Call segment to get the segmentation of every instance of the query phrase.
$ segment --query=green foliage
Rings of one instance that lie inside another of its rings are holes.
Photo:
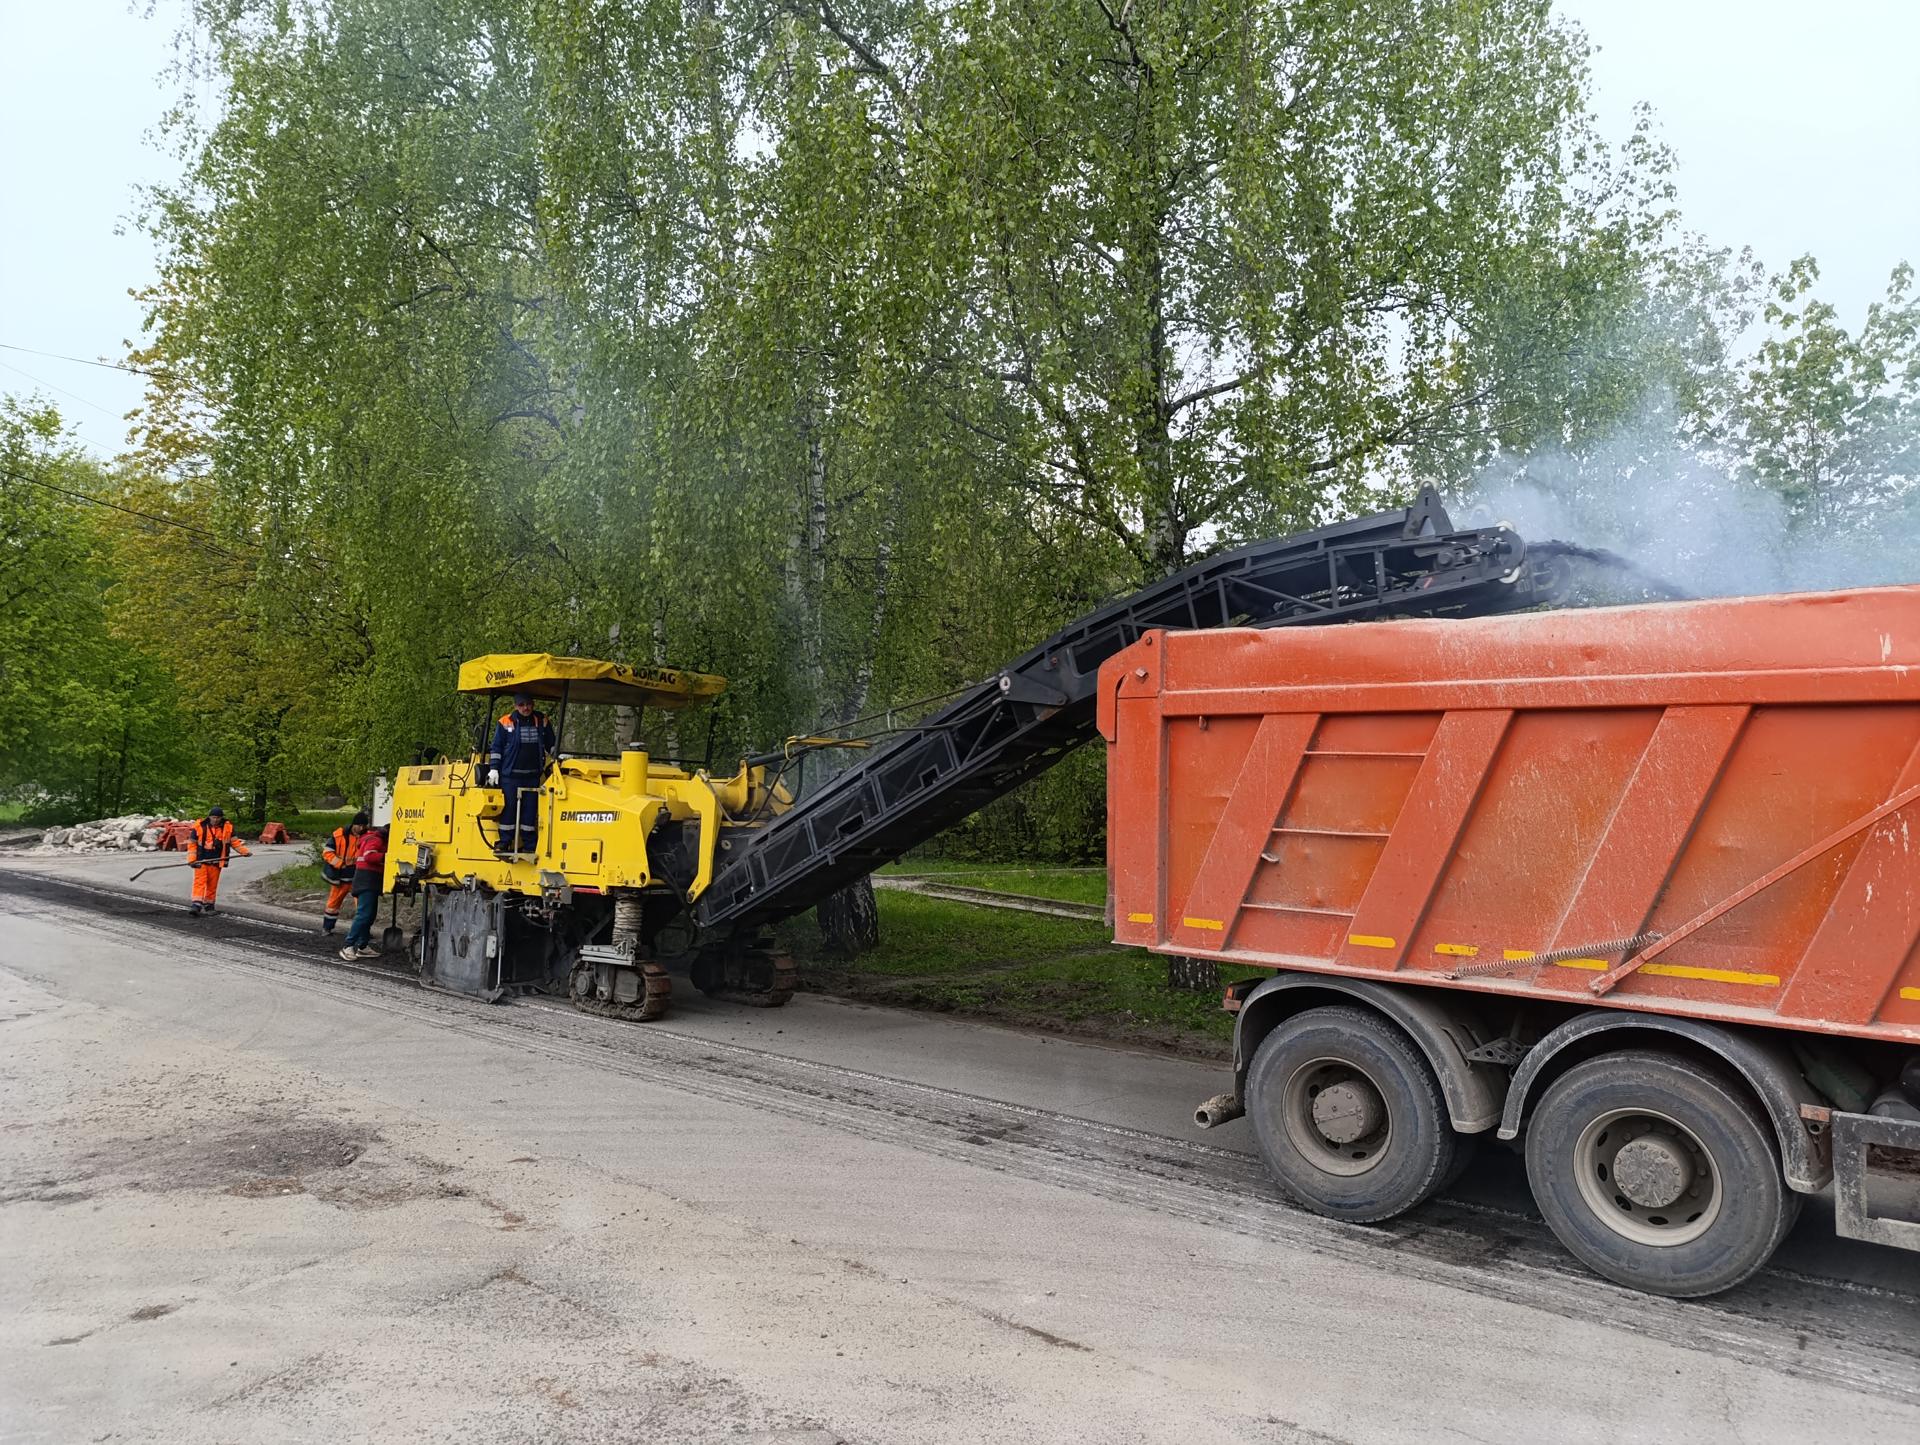
[[[1746,474],[1784,497],[1792,521],[1815,535],[1868,528],[1897,508],[1911,508],[1920,473],[1920,294],[1915,293],[1912,267],[1903,264],[1894,270],[1884,299],[1872,305],[1858,334],[1847,332],[1832,307],[1811,295],[1819,270],[1811,257],[1800,257],[1776,280],[1763,314],[1770,332],[1758,349],[1736,408],[1747,459]]]
[[[210,770],[255,800],[360,781],[427,746],[459,751],[473,722],[450,692],[456,663],[480,652],[546,648],[700,667],[734,680],[715,717],[719,758],[977,680],[1059,624],[1212,548],[1373,507],[1419,480],[1459,486],[1492,460],[1541,443],[1580,449],[1661,395],[1677,446],[1745,429],[1768,482],[1868,464],[1768,418],[1789,413],[1855,431],[1870,412],[1885,455],[1906,426],[1859,399],[1912,357],[1913,307],[1902,291],[1850,352],[1792,286],[1773,319],[1796,339],[1743,384],[1727,357],[1754,304],[1755,268],[1678,232],[1668,158],[1645,125],[1615,151],[1591,133],[1583,37],[1538,0],[1451,5],[1184,0],[1144,8],[1095,0],[821,3],[817,0],[201,0],[197,36],[222,105],[205,131],[179,121],[185,179],[152,195],[148,223],[164,253],[140,364],[156,373],[133,490],[143,506],[201,529],[231,556],[218,567],[187,533],[130,531],[115,617],[177,679]],[[1103,825],[1101,757],[1094,748],[955,831],[951,850],[989,856],[1098,857]],[[656,754],[698,754],[703,722],[647,719]]]
[[[162,806],[187,782],[192,758],[186,721],[177,711],[170,678],[162,661],[116,633],[110,623],[108,593],[117,569],[111,535],[99,512],[77,499],[111,492],[111,478],[64,440],[56,412],[0,398],[0,656],[0,794],[16,794],[31,821],[64,822]]]

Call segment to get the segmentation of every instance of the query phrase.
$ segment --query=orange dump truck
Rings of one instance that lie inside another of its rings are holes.
[[[1314,628],[1148,633],[1102,668],[1098,726],[1109,744],[1110,892],[1117,941],[1265,971],[1229,985],[1236,1088],[1200,1107],[1202,1125],[1247,1114],[1269,1168],[1285,1191],[1323,1214],[1369,1222],[1411,1209],[1462,1170],[1479,1134],[1523,1140],[1537,1205],[1564,1245],[1602,1275],[1649,1291],[1696,1296],[1727,1288],[1761,1267],[1794,1222],[1801,1195],[1833,1187],[1841,1233],[1920,1248],[1920,1113],[1911,1094],[1920,1074],[1920,587]]]

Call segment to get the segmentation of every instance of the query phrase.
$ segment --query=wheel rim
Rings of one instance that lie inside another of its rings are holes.
[[[1316,1167],[1327,1173],[1348,1177],[1364,1174],[1379,1164],[1392,1140],[1392,1119],[1381,1090],[1365,1071],[1347,1060],[1327,1057],[1311,1060],[1298,1067],[1288,1080],[1282,1096],[1282,1121],[1292,1145]]]
[[[1622,1109],[1601,1114],[1584,1128],[1574,1150],[1574,1171],[1582,1197],[1596,1217],[1620,1237],[1659,1248],[1686,1244],[1703,1236],[1716,1220],[1722,1203],[1720,1173],[1711,1154],[1690,1129],[1668,1116],[1646,1109]]]

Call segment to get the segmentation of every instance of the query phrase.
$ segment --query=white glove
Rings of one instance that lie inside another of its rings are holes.
[[[487,785],[490,787],[498,787],[500,779],[499,769],[495,768],[490,768],[487,774]]]

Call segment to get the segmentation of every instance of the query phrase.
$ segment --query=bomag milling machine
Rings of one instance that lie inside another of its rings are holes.
[[[704,992],[773,1007],[788,1001],[796,982],[792,962],[774,947],[772,926],[815,905],[849,909],[849,886],[1036,775],[1094,736],[1099,665],[1152,629],[1306,625],[1406,616],[1490,615],[1555,600],[1565,583],[1551,544],[1532,550],[1506,526],[1456,530],[1432,491],[1408,507],[1238,549],[1202,562],[1083,617],[911,726],[887,729],[884,741],[823,785],[795,796],[784,783],[799,757],[848,738],[794,738],[779,750],[745,758],[730,777],[652,758],[637,744],[612,757],[563,755],[549,760],[538,791],[535,852],[504,858],[495,853],[503,794],[483,784],[493,700],[518,691],[565,709],[575,703],[678,710],[719,697],[725,681],[711,675],[545,654],[494,655],[463,665],[459,691],[491,700],[471,754],[399,771],[385,886],[423,899],[417,958],[422,982],[491,999],[513,991],[565,989],[581,1009],[644,1021],[666,1012],[673,964]]]
[[[499,852],[503,792],[485,785],[487,739],[501,698],[520,692],[557,707],[556,740],[573,705],[676,711],[715,700],[725,689],[725,679],[702,673],[547,654],[497,654],[468,661],[460,670],[458,691],[488,701],[470,756],[402,769],[395,786],[387,889],[423,897],[422,922],[415,949],[423,981],[485,998],[566,985],[576,1004],[587,1010],[646,1021],[665,1013],[671,989],[663,961],[684,960],[702,990],[765,1005],[783,1004],[793,991],[792,963],[766,946],[765,930],[731,930],[701,946],[686,909],[707,890],[729,833],[785,811],[793,801],[763,760],[744,760],[730,778],[655,760],[637,743],[608,758],[562,754],[548,758],[534,802],[520,805],[537,822],[532,852]]]

